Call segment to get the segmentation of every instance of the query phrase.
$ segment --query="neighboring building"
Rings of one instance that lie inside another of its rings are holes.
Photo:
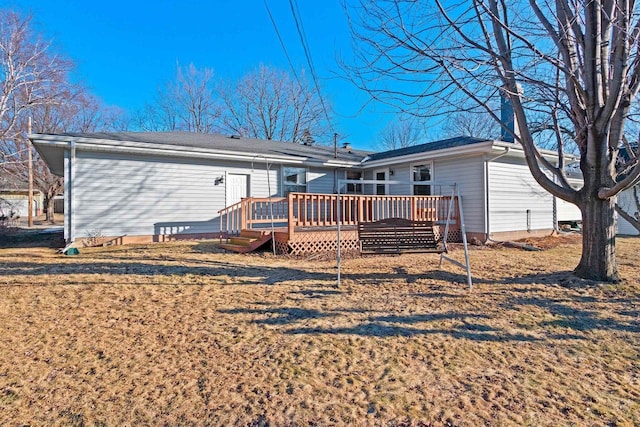
[[[0,218],[12,219],[27,218],[28,214],[29,192],[27,189],[22,189],[0,188]],[[38,190],[34,190],[33,195],[33,215],[36,216],[43,214],[43,207],[44,195]]]
[[[408,182],[401,185],[350,184],[340,192],[380,195],[450,195],[447,183],[458,183],[462,198],[467,234],[483,241],[490,239],[501,240],[549,233],[555,228],[554,198],[534,181],[525,161],[522,147],[516,143],[461,137],[378,153],[313,145],[305,145],[216,135],[173,132],[159,133],[36,134],[29,137],[54,174],[64,176],[65,238],[69,241],[93,236],[128,237],[122,240],[164,240],[169,236],[180,237],[217,236],[221,228],[219,211],[247,197],[262,198],[284,196],[291,192],[327,194],[336,193],[339,179],[389,180]],[[563,220],[580,220],[578,209],[563,209]],[[543,151],[543,155],[553,163],[556,158],[555,152]],[[422,185],[418,181],[432,181],[434,185]]]

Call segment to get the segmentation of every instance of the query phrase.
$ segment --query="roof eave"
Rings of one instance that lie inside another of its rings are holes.
[[[38,134],[30,134],[29,138],[35,143],[44,143],[49,146],[60,147],[68,147],[72,140],[75,144],[77,149],[100,152],[130,153],[197,158],[218,159],[242,161],[254,161],[258,159],[262,159],[272,163],[293,164],[300,164],[313,166],[348,167],[359,165],[360,161],[353,161],[337,159],[322,160],[306,156],[286,155],[277,155],[265,153],[245,153],[232,150],[209,149],[200,147],[188,147],[180,145],[168,144],[159,145],[152,143],[129,141],[117,141],[106,139]]]
[[[369,160],[363,163],[361,167],[368,168],[385,166],[416,161],[427,159],[435,159],[445,157],[480,154],[490,152],[495,142],[490,140],[464,146],[460,146],[437,150],[427,151],[401,156],[377,160]]]
[[[524,157],[524,150],[521,144],[517,143],[507,142],[498,140],[494,142],[495,147],[515,149],[512,154],[518,154]],[[538,148],[538,152],[546,159],[552,161],[557,161],[558,157],[558,152],[554,150],[542,149]],[[579,161],[580,157],[576,155],[564,153],[565,162],[573,163]]]

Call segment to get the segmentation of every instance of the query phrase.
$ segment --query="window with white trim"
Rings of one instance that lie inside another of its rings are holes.
[[[376,184],[375,187],[375,194],[378,195],[386,195],[387,193],[387,185],[386,183],[382,183],[380,184]],[[376,171],[375,174],[375,180],[380,181],[386,181],[387,177],[387,173],[386,169],[381,171]]]
[[[285,196],[293,192],[299,192],[303,193],[307,192],[307,173],[306,168],[290,167],[283,167],[283,192]]]
[[[413,195],[431,195],[431,184],[416,184],[415,182],[424,181],[431,181],[432,177],[433,163],[425,163],[425,164],[412,165],[412,178],[414,182],[413,191]]]
[[[346,194],[363,194],[363,185],[356,183],[346,183]],[[346,176],[347,180],[359,180],[363,179],[363,172],[354,170],[346,170]]]

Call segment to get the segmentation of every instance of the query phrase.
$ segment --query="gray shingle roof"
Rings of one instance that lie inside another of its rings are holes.
[[[334,146],[316,145],[305,145],[285,142],[239,137],[231,137],[218,134],[207,134],[184,132],[103,132],[101,133],[70,133],[58,134],[58,136],[65,136],[89,139],[104,139],[114,141],[123,141],[145,143],[159,145],[170,145],[187,147],[236,151],[243,153],[254,153],[258,155],[280,155],[295,156],[322,161],[334,159]],[[357,162],[361,161],[370,152],[352,149],[348,150],[338,147],[338,160]]]
[[[380,160],[432,151],[470,145],[478,143],[487,142],[492,140],[463,136],[437,141],[427,143],[393,150],[370,154],[368,161]]]

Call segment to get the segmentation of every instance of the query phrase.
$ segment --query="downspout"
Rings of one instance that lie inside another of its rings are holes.
[[[554,195],[552,199],[552,223],[553,229],[556,234],[560,234],[560,230],[558,224],[558,214],[557,197]]]
[[[485,196],[484,204],[485,210],[485,235],[487,241],[491,240],[490,235],[491,235],[490,224],[490,205],[489,182],[489,163],[498,159],[506,155],[510,152],[510,147],[505,147],[503,152],[494,156],[490,158],[485,159],[483,171],[483,181]]]

